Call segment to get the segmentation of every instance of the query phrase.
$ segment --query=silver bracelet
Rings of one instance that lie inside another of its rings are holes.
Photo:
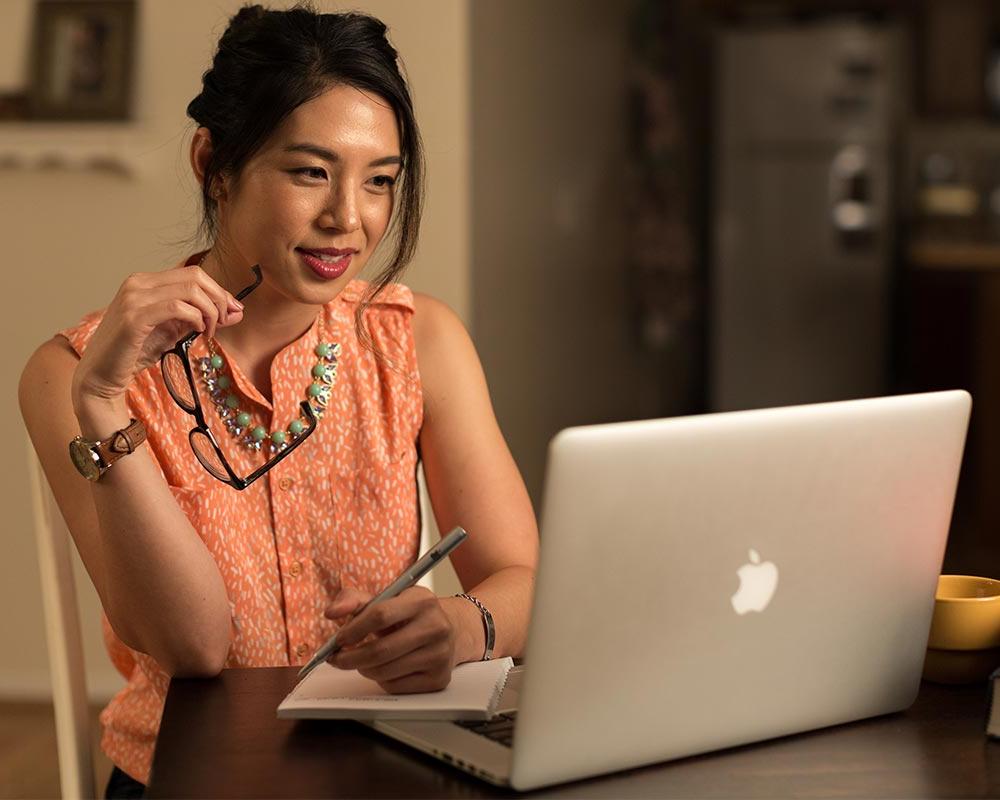
[[[490,612],[480,600],[469,594],[465,593],[461,593],[454,596],[463,598],[475,605],[481,613],[482,617],[485,635],[485,647],[482,661],[492,660],[495,641],[495,628],[493,618]]]

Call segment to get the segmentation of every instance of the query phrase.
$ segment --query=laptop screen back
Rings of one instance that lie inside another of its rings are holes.
[[[964,392],[939,393],[567,429],[550,446],[541,531],[541,554],[512,765],[512,785],[524,789],[698,753],[902,709],[916,696],[970,411],[970,397]]]

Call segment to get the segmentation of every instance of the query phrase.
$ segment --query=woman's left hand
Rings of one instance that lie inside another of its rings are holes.
[[[357,669],[361,675],[375,681],[386,691],[392,693],[428,692],[444,689],[450,681],[455,658],[456,632],[450,617],[446,614],[437,596],[428,589],[414,586],[396,596],[367,609],[341,627],[337,637],[342,649],[328,659],[328,663],[342,669]],[[335,620],[344,619],[357,612],[372,596],[353,588],[346,588],[339,593],[325,612],[326,617]]]

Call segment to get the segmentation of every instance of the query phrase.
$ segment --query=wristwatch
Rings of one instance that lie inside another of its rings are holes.
[[[79,435],[69,443],[69,455],[76,468],[86,479],[97,482],[113,464],[123,456],[131,453],[146,440],[146,431],[142,421],[131,419],[130,424],[125,428],[117,431],[102,441],[93,442],[85,440]]]

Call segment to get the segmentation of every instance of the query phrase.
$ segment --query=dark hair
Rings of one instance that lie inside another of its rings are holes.
[[[203,74],[203,91],[188,104],[187,113],[197,124],[210,130],[213,147],[202,186],[203,208],[201,230],[210,241],[217,235],[217,205],[213,195],[216,182],[225,175],[236,185],[243,167],[295,108],[317,97],[334,85],[347,85],[376,94],[388,102],[396,116],[401,143],[402,166],[399,201],[387,236],[396,238],[395,250],[388,264],[376,276],[357,309],[355,323],[359,340],[381,358],[368,330],[362,323],[363,314],[380,291],[397,278],[415,253],[423,202],[424,157],[409,90],[398,63],[398,54],[386,37],[386,25],[370,15],[356,12],[320,14],[306,2],[285,11],[270,10],[258,5],[243,6],[231,19],[220,41],[210,69]]]

